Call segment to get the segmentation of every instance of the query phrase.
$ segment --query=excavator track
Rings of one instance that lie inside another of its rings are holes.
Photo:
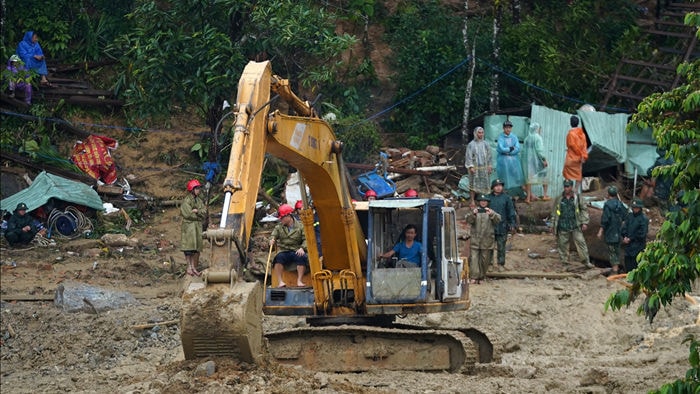
[[[456,330],[445,330],[386,328],[370,326],[328,326],[324,327],[309,327],[279,331],[266,334],[270,355],[280,363],[303,366],[305,369],[330,372],[359,372],[378,369],[393,370],[430,371],[443,371],[458,372],[466,365],[472,365],[479,361],[479,348],[466,334]]]

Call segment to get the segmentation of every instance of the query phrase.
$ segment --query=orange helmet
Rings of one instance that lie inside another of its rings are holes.
[[[365,198],[374,197],[375,197],[376,199],[377,195],[375,191],[370,189],[365,194]]]
[[[193,179],[188,182],[186,187],[189,192],[190,192],[196,187],[201,187],[201,184],[198,180],[194,179]]]
[[[411,197],[409,198],[418,197],[418,194],[416,190],[412,189],[408,189],[404,194],[405,197]]]
[[[291,205],[285,204],[283,204],[279,206],[278,211],[278,218],[280,218],[280,219],[285,216],[292,214],[294,210]]]
[[[297,200],[294,207],[296,209],[301,209],[303,208],[303,204],[302,200]]]

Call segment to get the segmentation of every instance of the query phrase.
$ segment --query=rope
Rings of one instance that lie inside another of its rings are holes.
[[[49,236],[60,239],[73,239],[79,237],[85,232],[93,230],[93,225],[89,218],[88,218],[76,208],[72,206],[68,206],[63,212],[57,209],[53,209],[50,213],[47,222],[47,226],[49,230]],[[69,234],[65,234],[58,230],[66,231],[73,229]],[[62,229],[57,228],[60,220],[61,222]]]
[[[34,238],[33,238],[31,243],[36,245],[42,247],[56,246],[56,242],[52,239],[49,239],[44,236],[40,233],[37,233]]]

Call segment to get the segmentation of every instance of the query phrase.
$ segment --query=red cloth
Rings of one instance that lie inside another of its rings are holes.
[[[90,135],[83,141],[78,141],[74,146],[71,158],[74,164],[90,176],[107,184],[113,184],[117,179],[116,167],[110,152],[118,147],[117,140],[104,136]]]
[[[569,130],[566,140],[567,150],[563,171],[563,177],[566,179],[580,181],[582,180],[582,165],[588,158],[586,137],[582,128],[578,127]]]

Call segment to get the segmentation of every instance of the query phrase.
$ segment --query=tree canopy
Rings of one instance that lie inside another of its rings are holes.
[[[657,177],[666,177],[673,180],[670,200],[672,205],[655,241],[648,244],[638,257],[638,268],[627,275],[629,287],[616,292],[606,301],[606,308],[619,309],[635,302],[640,296],[644,297],[636,312],[644,314],[651,324],[661,307],[671,304],[675,298],[691,291],[693,284],[700,275],[700,58],[694,61],[681,64],[676,71],[685,83],[671,91],[653,94],[645,99],[638,107],[638,112],[633,115],[629,127],[651,128],[658,146],[673,163],[655,168],[652,174]],[[689,338],[691,368],[684,378],[664,386],[659,392],[696,392],[700,384],[700,357],[698,352],[700,343],[697,339]],[[687,14],[686,24],[700,28],[700,14]],[[700,39],[700,30],[696,30],[696,34]]]

